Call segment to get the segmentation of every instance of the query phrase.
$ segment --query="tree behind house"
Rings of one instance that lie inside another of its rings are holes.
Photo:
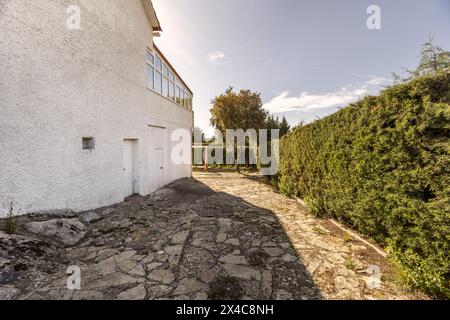
[[[231,86],[225,93],[215,98],[212,102],[213,105],[211,110],[211,125],[220,130],[224,135],[227,129],[242,129],[245,131],[249,129],[253,129],[258,130],[264,128],[266,118],[268,113],[263,108],[260,93],[249,91],[251,90],[240,90],[239,92],[235,92]]]

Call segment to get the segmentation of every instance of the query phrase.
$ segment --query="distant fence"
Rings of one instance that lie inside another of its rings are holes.
[[[227,151],[225,146],[192,144],[192,162],[194,166],[204,166],[205,171],[207,171],[210,165],[216,164],[221,165],[227,164]],[[245,158],[247,162],[250,156],[249,156],[252,149],[253,149],[255,153],[255,158],[259,151],[259,147],[252,148],[248,146],[238,148],[242,151],[245,148]],[[223,157],[221,163],[215,162],[216,158],[215,151],[219,149],[222,149]],[[231,165],[236,164],[236,150],[235,152],[234,161]],[[211,149],[211,154],[209,153]],[[210,154],[212,156],[210,159]]]

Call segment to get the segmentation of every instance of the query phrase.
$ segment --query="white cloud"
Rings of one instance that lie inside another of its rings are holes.
[[[225,59],[226,55],[221,51],[215,51],[210,53],[209,52],[208,57],[209,61],[212,62],[219,61]]]
[[[387,79],[382,77],[372,77],[372,79],[367,81],[366,83],[367,85],[384,86],[388,85],[392,83],[392,80]]]
[[[353,102],[369,94],[374,87],[378,87],[383,84],[386,84],[390,81],[381,77],[377,77],[358,85],[353,85],[349,87],[344,87],[336,91],[322,94],[316,94],[305,92],[302,93],[298,96],[290,96],[290,91],[284,91],[263,106],[264,108],[270,112],[275,113],[294,111],[309,111],[341,106],[344,107]]]

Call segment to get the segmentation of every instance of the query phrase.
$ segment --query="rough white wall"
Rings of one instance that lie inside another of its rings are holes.
[[[149,169],[149,124],[167,127],[168,131],[178,128],[191,129],[193,124],[192,113],[146,89],[146,46],[152,46],[152,31],[140,0],[42,0],[38,1],[0,0],[0,216],[4,215],[7,204],[11,200],[22,213],[69,209],[82,211],[123,201],[122,181],[123,155],[123,139],[139,139],[139,191],[144,196],[153,191]],[[190,165],[177,166],[170,163],[170,154],[166,155],[166,183],[192,174]],[[81,30],[70,30],[66,29],[67,7],[73,4],[81,6]],[[81,150],[81,141],[84,136],[96,137],[96,150],[92,151]]]

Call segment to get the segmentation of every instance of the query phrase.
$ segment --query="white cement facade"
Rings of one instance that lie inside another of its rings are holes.
[[[123,182],[123,139],[137,139],[136,164],[137,162],[136,193],[147,195],[155,190],[150,160],[151,142],[149,136],[150,126],[166,127],[164,139],[164,184],[191,175],[191,164],[176,165],[171,162],[170,151],[173,144],[170,140],[171,131],[180,128],[192,130],[194,113],[147,89],[146,49],[153,47],[153,31],[141,0],[42,0],[36,1],[0,0],[0,217],[5,216],[8,203],[12,201],[21,214],[59,210],[83,211],[124,201]],[[69,30],[66,25],[67,15],[66,10],[69,5],[78,5],[81,9],[81,30]],[[95,137],[95,150],[82,150],[82,137]]]

